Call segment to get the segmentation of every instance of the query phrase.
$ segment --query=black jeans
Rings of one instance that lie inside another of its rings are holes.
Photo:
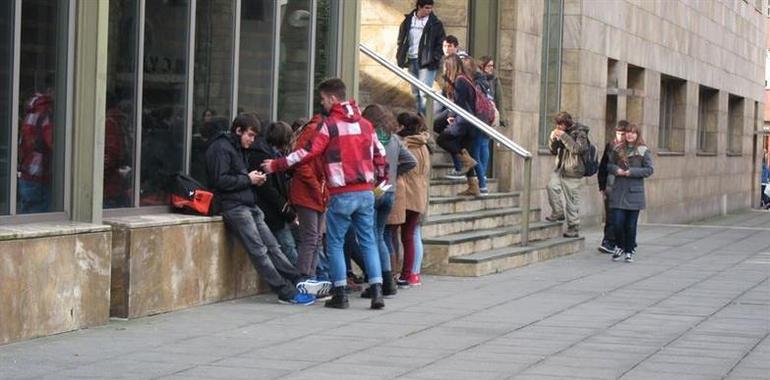
[[[238,239],[244,247],[256,271],[281,299],[292,299],[296,294],[295,284],[302,278],[300,274],[283,253],[277,241],[265,223],[262,211],[257,206],[238,206],[223,213],[223,218],[226,226]]]
[[[612,219],[612,223],[615,229],[615,242],[616,246],[621,248],[625,252],[633,252],[636,246],[637,223],[640,210],[631,210],[611,208]]]
[[[613,225],[611,210],[609,207],[609,201],[607,196],[603,196],[604,200],[605,221],[602,244],[608,243],[612,247],[616,246],[614,226]]]

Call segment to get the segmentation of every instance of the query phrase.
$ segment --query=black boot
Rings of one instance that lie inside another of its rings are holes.
[[[382,289],[382,284],[376,283],[378,284],[371,284],[369,288],[371,293],[371,309],[381,309],[385,306]]]
[[[397,286],[390,270],[387,272],[383,272],[383,283],[382,288],[383,296],[387,297],[392,296],[397,294]]]
[[[335,308],[340,309],[345,309],[349,307],[349,303],[347,294],[343,285],[338,287],[334,287],[331,291],[332,298],[325,302],[325,307]]]

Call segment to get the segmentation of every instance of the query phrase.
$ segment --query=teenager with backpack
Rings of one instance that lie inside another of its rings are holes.
[[[588,146],[588,127],[578,123],[574,122],[570,114],[566,112],[559,112],[554,119],[556,125],[549,137],[549,150],[556,158],[555,166],[547,186],[547,194],[552,213],[544,219],[553,222],[567,220],[567,229],[563,237],[578,237],[580,221],[579,217],[580,189],[585,171],[585,166],[583,162],[583,154]]]

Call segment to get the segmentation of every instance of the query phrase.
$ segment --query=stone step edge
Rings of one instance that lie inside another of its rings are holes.
[[[422,239],[423,244],[432,245],[449,245],[487,238],[492,238],[512,234],[521,234],[521,225],[514,225],[512,226],[500,227],[496,228],[476,230],[468,232],[464,232]],[[558,222],[535,222],[530,224],[530,231],[537,230],[542,230],[562,225]]]
[[[437,196],[429,198],[429,204],[440,204],[457,202],[462,201],[482,199],[497,199],[511,197],[520,197],[521,193],[517,191],[515,192],[490,192],[489,194],[482,196]]]
[[[433,216],[428,216],[427,220],[421,224],[427,226],[436,224],[485,218],[503,216],[509,214],[519,214],[523,211],[521,207],[512,207],[510,208],[470,211],[451,214],[445,214]],[[531,208],[530,213],[541,211],[540,208]]]
[[[430,186],[451,185],[464,184],[468,181],[465,179],[458,179],[438,178],[430,179]],[[488,182],[493,183],[499,182],[497,178],[488,178]]]
[[[449,264],[479,264],[484,262],[496,260],[519,255],[524,255],[530,252],[565,244],[568,244],[586,239],[584,237],[570,238],[560,237],[536,242],[524,247],[516,246],[478,252],[469,255],[449,257]]]

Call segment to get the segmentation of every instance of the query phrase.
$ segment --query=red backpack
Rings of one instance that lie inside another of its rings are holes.
[[[474,103],[475,115],[476,117],[487,124],[491,125],[495,121],[496,108],[493,102],[479,86],[479,85],[464,75],[458,76],[471,84],[474,89],[475,99]]]
[[[172,178],[171,191],[171,205],[176,211],[187,214],[194,214],[207,216],[212,214],[212,209],[213,193],[205,190],[201,184],[191,177],[183,173],[178,173]]]

